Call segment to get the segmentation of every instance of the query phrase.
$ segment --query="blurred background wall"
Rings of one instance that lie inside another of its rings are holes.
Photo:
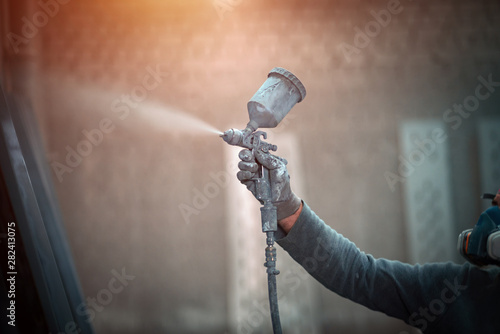
[[[495,1],[376,0],[372,1],[155,0],[131,1],[22,0],[2,3],[3,38],[2,71],[10,90],[29,96],[41,129],[71,248],[88,302],[89,315],[98,333],[259,333],[269,331],[266,311],[243,326],[231,316],[235,274],[249,263],[233,260],[239,244],[230,241],[240,231],[229,216],[232,194],[224,176],[235,176],[219,136],[196,125],[201,120],[221,132],[230,127],[242,128],[248,121],[246,104],[274,66],[284,67],[296,74],[308,90],[306,100],[295,106],[279,129],[269,131],[271,143],[281,137],[294,138],[289,148],[295,157],[300,194],[324,221],[372,255],[406,262],[461,261],[454,250],[457,233],[473,225],[485,204],[478,199],[482,192],[495,192],[500,185],[500,126],[498,122],[500,93],[499,38],[500,4]],[[305,295],[311,299],[297,310],[289,298],[281,298],[283,322],[294,319],[316,333],[390,333],[413,332],[403,322],[386,317],[334,295],[305,275],[296,274],[298,284],[287,295]],[[110,295],[103,292],[120,272],[124,288]],[[261,240],[258,262],[263,262],[264,237],[256,217],[254,234]],[[266,291],[258,277],[247,277],[249,291]],[[283,272],[293,264],[279,248],[278,265]],[[279,277],[278,285],[287,288],[286,277]],[[433,140],[433,131],[438,129],[442,141]],[[239,206],[253,200],[249,196]]]

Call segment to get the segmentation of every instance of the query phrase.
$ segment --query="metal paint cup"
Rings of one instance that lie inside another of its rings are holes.
[[[287,114],[295,104],[303,100],[306,96],[306,92],[305,88],[298,78],[290,72],[282,68],[276,67],[270,71],[267,79],[250,100],[247,105],[250,121],[254,127],[265,128],[271,128],[276,127]]]

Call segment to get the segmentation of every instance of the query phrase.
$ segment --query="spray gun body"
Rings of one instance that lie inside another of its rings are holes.
[[[282,68],[275,68],[269,72],[268,78],[247,104],[250,121],[244,130],[230,129],[224,132],[221,136],[228,144],[250,149],[253,153],[257,150],[265,152],[276,151],[278,146],[262,141],[267,138],[267,134],[262,131],[257,131],[258,128],[272,128],[277,126],[295,104],[303,100],[306,94],[305,88],[297,77],[290,72]],[[276,250],[274,246],[274,233],[277,229],[277,211],[272,202],[272,197],[270,177],[270,171],[260,164],[258,177],[253,180],[256,186],[256,197],[262,203],[261,212],[262,230],[266,235],[266,261],[263,266],[267,267],[268,279],[268,288],[273,332],[282,334],[277,299],[276,276],[279,272],[276,268]]]
[[[277,231],[277,215],[276,208],[272,203],[271,185],[270,183],[269,170],[259,164],[258,177],[254,179],[256,188],[255,193],[256,198],[264,205],[261,207],[262,229],[263,233]],[[252,152],[259,150],[264,152],[275,151],[277,150],[277,146],[263,141],[261,138],[267,139],[267,134],[262,131],[256,131],[252,128],[248,126],[244,130],[230,129],[224,132],[221,136],[228,144],[238,146],[252,150]]]
[[[230,129],[224,132],[221,136],[228,144],[242,147],[247,148],[253,150],[260,150],[264,152],[275,151],[277,150],[277,146],[272,144],[266,143],[260,139],[261,135],[264,139],[267,139],[267,134],[262,131],[253,131],[252,133],[248,126],[245,130]]]

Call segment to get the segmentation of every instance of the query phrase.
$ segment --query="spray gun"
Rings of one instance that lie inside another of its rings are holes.
[[[253,154],[257,149],[264,152],[277,151],[277,146],[261,140],[267,138],[266,132],[256,130],[260,128],[273,128],[277,126],[295,104],[303,100],[306,95],[306,90],[298,78],[290,72],[278,67],[271,70],[266,81],[254,95],[247,105],[250,120],[244,130],[230,129],[224,132],[221,136],[228,144],[251,149]],[[266,261],[263,266],[267,267],[269,300],[272,324],[274,333],[282,333],[280,321],[277,297],[276,277],[280,273],[276,268],[276,250],[274,246],[274,234],[277,230],[277,209],[272,203],[271,187],[269,170],[263,166],[259,165],[258,177],[254,180],[256,187],[256,197],[262,203],[261,212],[262,230],[266,235],[267,246],[265,251]]]

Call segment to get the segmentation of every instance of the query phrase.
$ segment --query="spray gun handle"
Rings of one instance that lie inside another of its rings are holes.
[[[261,210],[262,232],[273,232],[277,231],[277,210],[276,206],[272,202],[272,195],[270,179],[270,171],[266,167],[259,165],[261,167],[262,173],[261,177],[254,179],[255,185],[255,193],[258,200],[260,200],[263,205],[260,209]]]
[[[262,230],[264,233],[277,231],[277,209],[272,202],[272,194],[270,177],[270,173],[269,169],[259,164],[259,176],[261,177],[255,179],[256,195],[257,199],[259,199],[263,205],[261,208]],[[275,151],[277,150],[277,146],[262,141],[260,137],[267,140],[267,133],[261,131],[257,131],[252,134],[253,138],[253,151],[258,150],[268,153],[270,150]]]
[[[261,208],[262,224],[262,231],[265,232],[277,231],[277,209],[272,203],[272,198],[270,178],[270,171],[259,163],[259,178],[252,179],[255,183],[256,189],[255,193],[256,197],[263,205]],[[277,146],[263,141],[261,138],[267,139],[267,133],[262,131],[256,131],[250,126],[248,126],[243,130],[230,129],[224,132],[221,136],[228,144],[242,147],[250,149],[254,155],[256,150],[268,153],[270,151],[277,151]]]

